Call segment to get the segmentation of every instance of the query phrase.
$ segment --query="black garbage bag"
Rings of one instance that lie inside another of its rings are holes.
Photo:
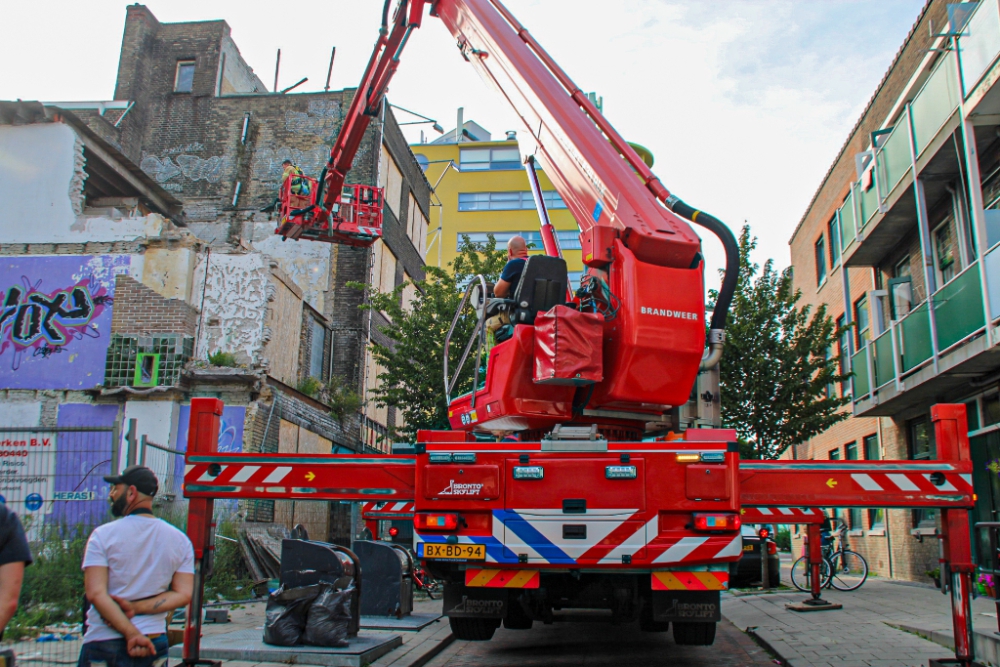
[[[303,642],[308,645],[332,647],[344,647],[348,645],[348,636],[351,619],[351,601],[356,589],[352,586],[340,590],[334,585],[321,582],[319,595],[314,599],[309,607]]]
[[[292,646],[300,643],[304,632],[310,603],[320,594],[320,585],[285,589],[281,587],[270,595],[267,603],[263,639],[264,643],[281,646]]]

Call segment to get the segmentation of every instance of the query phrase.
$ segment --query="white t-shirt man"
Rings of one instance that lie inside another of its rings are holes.
[[[132,601],[143,599],[168,591],[175,573],[194,573],[194,554],[192,545],[187,535],[167,522],[147,514],[133,514],[98,527],[92,533],[88,541],[82,567],[108,567],[108,593]],[[87,616],[88,627],[84,637],[84,643],[122,638],[121,634],[106,623],[96,608],[90,607]],[[146,635],[163,633],[166,629],[166,613],[133,616],[132,622],[139,631]]]

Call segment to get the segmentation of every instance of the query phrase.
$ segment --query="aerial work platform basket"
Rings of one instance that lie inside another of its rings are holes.
[[[370,247],[382,234],[383,193],[381,188],[359,184],[345,185],[339,202],[328,213],[317,200],[322,194],[319,181],[310,177],[294,175],[284,180],[279,195],[279,222],[274,232],[286,238],[314,240],[360,247]]]

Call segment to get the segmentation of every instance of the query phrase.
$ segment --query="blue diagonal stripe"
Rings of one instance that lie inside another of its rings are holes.
[[[510,530],[548,562],[554,564],[558,563],[575,564],[576,560],[570,557],[558,547],[553,544],[528,522],[515,512],[504,510],[494,510],[494,520],[502,522]]]

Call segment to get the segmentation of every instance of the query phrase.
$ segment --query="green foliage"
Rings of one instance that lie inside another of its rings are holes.
[[[253,582],[243,560],[238,543],[232,540],[237,539],[237,524],[232,520],[226,519],[217,524],[215,548],[215,558],[212,575],[205,580],[205,592],[206,602],[214,599],[239,600],[253,597]]]
[[[229,367],[236,367],[238,364],[235,356],[231,353],[223,351],[218,351],[209,355],[209,363],[214,366]]]
[[[786,526],[778,526],[775,541],[777,547],[780,551],[787,552],[791,552],[791,534],[789,528]]]
[[[323,388],[322,381],[312,376],[309,376],[302,379],[298,382],[297,389],[300,392],[311,397],[315,397]]]
[[[46,625],[82,622],[82,610],[84,591],[83,573],[81,565],[89,531],[82,527],[50,526],[44,531],[42,540],[32,545],[34,563],[25,570],[18,610],[8,626],[7,635],[11,639],[38,635]]]
[[[394,342],[390,347],[372,342],[373,355],[383,369],[378,387],[372,391],[372,397],[378,406],[392,406],[401,412],[406,425],[393,434],[413,438],[418,429],[449,429],[443,384],[444,341],[469,280],[481,273],[488,283],[496,283],[506,261],[506,251],[496,248],[496,240],[490,235],[486,243],[473,243],[465,236],[449,272],[433,266],[425,266],[425,280],[407,282],[390,292],[369,292],[369,302],[363,307],[385,312],[392,323],[379,329]],[[472,309],[467,307],[456,325],[449,351],[449,369],[455,369],[477,321]],[[459,395],[472,389],[473,364],[467,362],[452,394]],[[402,304],[403,289],[410,284],[416,286],[416,296],[406,309]],[[368,289],[368,285],[353,283],[355,288]]]
[[[347,387],[339,377],[333,376],[326,386],[322,397],[330,408],[330,414],[342,423],[346,416],[358,412],[364,404],[364,400],[358,393]]]
[[[740,439],[742,458],[774,459],[789,445],[802,442],[850,416],[840,409],[850,401],[837,395],[836,386],[850,376],[840,374],[838,357],[834,355],[839,337],[848,327],[838,328],[823,304],[813,312],[811,306],[796,306],[802,293],[794,289],[791,269],[778,273],[769,259],[762,267],[750,262],[749,254],[757,245],[756,237],[751,238],[749,226],[744,226],[740,238],[740,269],[738,285],[728,319],[726,344],[721,364],[722,417],[726,426],[735,428]]]

